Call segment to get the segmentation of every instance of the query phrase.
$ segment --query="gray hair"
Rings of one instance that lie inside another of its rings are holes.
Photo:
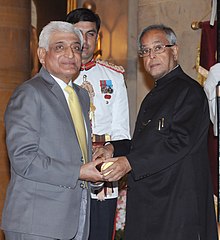
[[[83,38],[82,34],[79,29],[76,29],[71,23],[60,21],[52,21],[44,27],[41,32],[39,37],[39,41],[38,46],[45,49],[47,51],[49,47],[49,43],[51,35],[56,32],[60,32],[73,33],[79,37],[81,49],[83,45]]]
[[[143,36],[146,32],[148,32],[152,30],[158,30],[163,31],[166,35],[167,41],[168,39],[169,44],[174,45],[177,43],[177,38],[175,33],[171,28],[166,26],[162,24],[153,24],[155,25],[151,25],[143,29],[138,38],[138,48],[141,49],[141,40]]]

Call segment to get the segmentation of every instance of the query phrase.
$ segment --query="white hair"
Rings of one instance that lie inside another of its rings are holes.
[[[39,41],[38,46],[46,49],[46,52],[49,48],[49,43],[51,35],[56,32],[60,32],[73,33],[78,36],[78,37],[80,41],[81,49],[83,45],[83,38],[82,34],[79,29],[76,29],[71,23],[60,21],[52,21],[44,27],[41,32],[39,37]]]
[[[177,38],[175,33],[172,28],[169,27],[162,24],[153,24],[155,25],[151,25],[143,29],[138,38],[138,48],[141,49],[142,45],[141,41],[143,36],[144,36],[145,33],[150,31],[153,30],[159,30],[165,33],[166,35],[167,41],[168,39],[169,44],[174,45],[178,44],[177,43]]]

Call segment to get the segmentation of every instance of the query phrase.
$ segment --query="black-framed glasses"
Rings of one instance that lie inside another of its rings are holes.
[[[151,53],[152,51],[155,54],[160,54],[164,52],[167,47],[171,47],[175,45],[174,44],[170,45],[172,44],[165,45],[161,44],[158,44],[156,45],[151,48],[141,48],[138,53],[139,53],[139,56],[142,57],[148,57]]]

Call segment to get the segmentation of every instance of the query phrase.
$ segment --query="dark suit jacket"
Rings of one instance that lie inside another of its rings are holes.
[[[79,178],[80,168],[82,164],[82,155],[66,99],[61,88],[43,67],[39,73],[32,79],[26,82],[17,88],[10,100],[5,115],[6,137],[7,145],[11,166],[11,179],[8,188],[2,218],[2,227],[4,230],[45,236],[60,239],[69,239],[73,238],[77,231],[79,218],[82,188]],[[79,97],[87,127],[88,136],[91,136],[90,125],[88,116],[89,108],[89,97],[86,90],[74,84],[74,87]],[[88,226],[90,199],[88,190],[88,203],[85,239],[88,234]],[[88,142],[88,155],[91,160],[91,141],[89,137]]]
[[[201,86],[195,81],[190,78],[182,71],[179,66],[164,77],[155,82],[155,87],[145,98],[142,103],[137,119],[134,135],[130,144],[130,149],[127,157],[131,165],[132,169],[128,177],[128,185],[125,240],[132,240],[136,239],[141,240],[212,240],[217,239],[217,234],[215,216],[213,204],[213,195],[210,177],[207,144],[207,135],[209,124],[209,115],[206,97]],[[116,149],[118,145],[113,143]]]

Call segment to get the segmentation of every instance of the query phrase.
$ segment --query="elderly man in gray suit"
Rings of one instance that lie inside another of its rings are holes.
[[[89,196],[91,186],[90,182],[97,182],[103,180],[100,172],[96,169],[96,165],[100,164],[101,160],[91,162],[92,149],[90,136],[91,132],[88,114],[90,106],[88,92],[73,83],[80,70],[81,63],[82,37],[80,32],[69,23],[56,21],[45,26],[40,35],[39,40],[38,56],[42,66],[40,72],[30,80],[25,82],[16,89],[9,102],[5,115],[6,139],[11,168],[11,178],[8,188],[2,218],[2,228],[5,234],[6,240],[48,240],[62,239],[87,240],[89,225]],[[86,139],[85,143],[87,152],[83,153],[82,147],[79,138],[82,131],[77,134],[75,122],[72,117],[68,102],[69,92],[65,91],[67,84],[74,89],[82,110],[83,122]]]

